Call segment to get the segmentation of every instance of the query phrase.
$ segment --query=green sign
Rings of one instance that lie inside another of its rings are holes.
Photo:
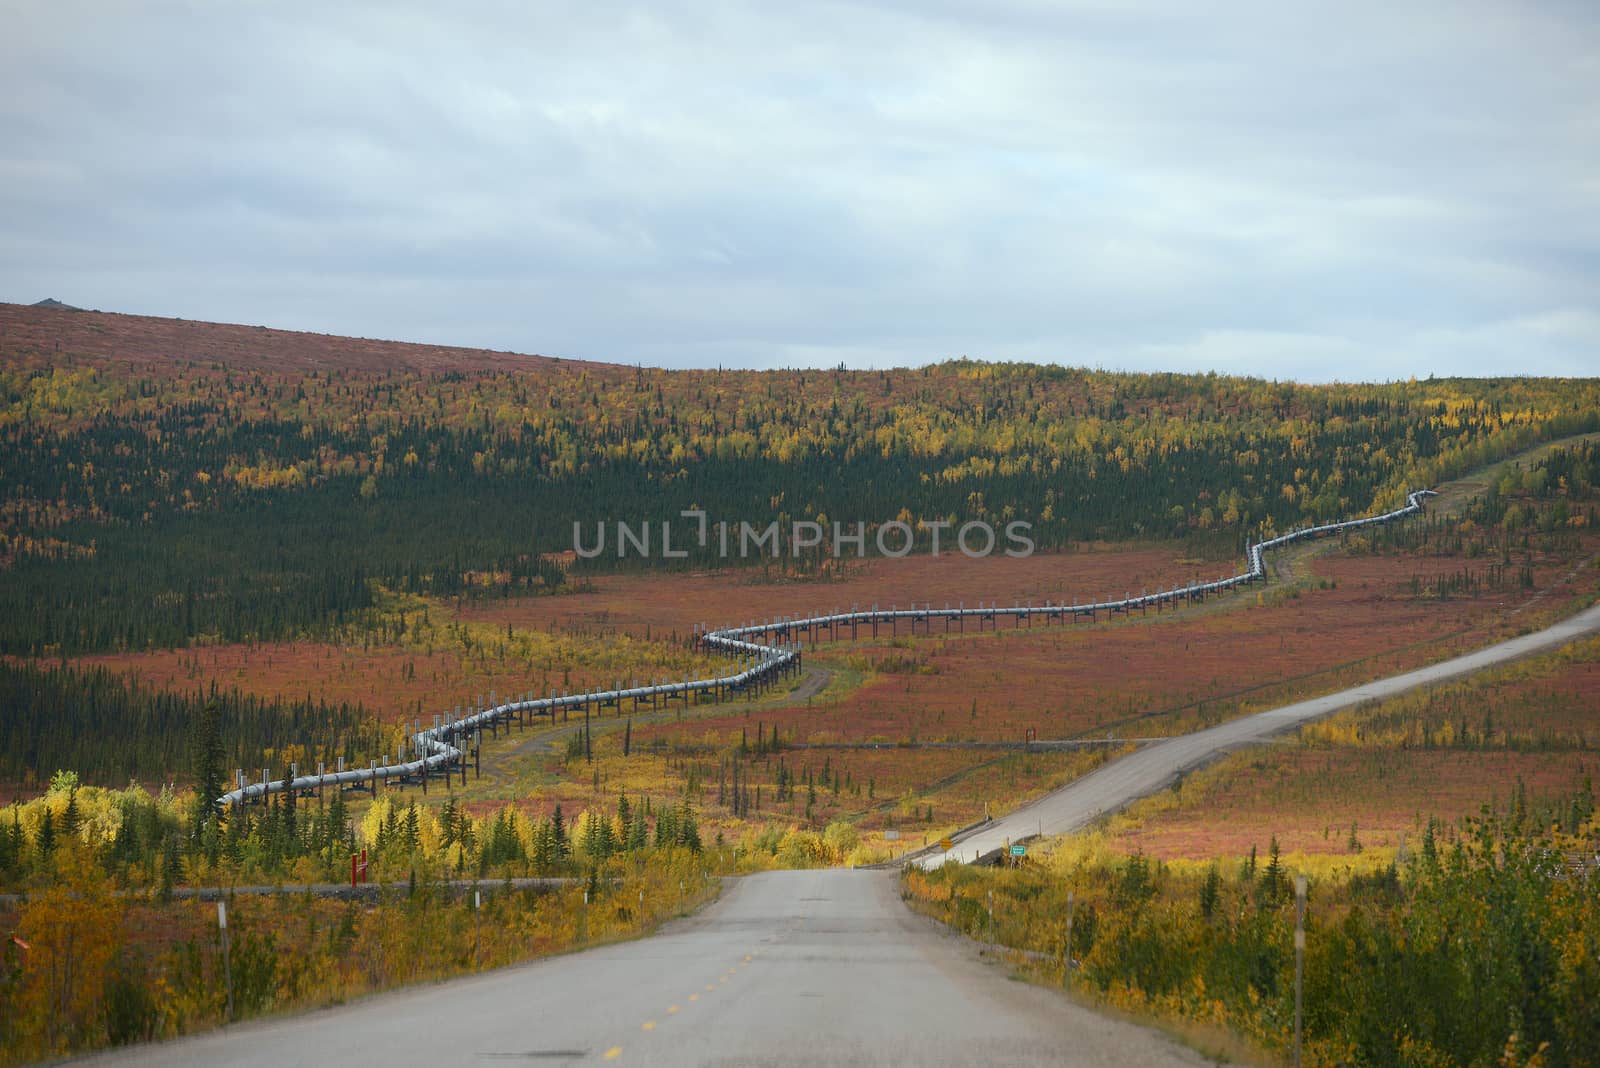
[[[1026,855],[1026,847],[1022,844],[1013,844],[1010,849],[1010,854],[1016,857],[1020,857]]]

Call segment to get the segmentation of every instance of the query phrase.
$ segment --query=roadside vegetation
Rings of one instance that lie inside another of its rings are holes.
[[[654,808],[648,801],[530,819],[509,805],[478,816],[451,798],[438,809],[382,795],[355,820],[341,792],[327,800],[278,793],[267,805],[219,815],[199,798],[215,795],[215,741],[202,736],[195,794],[81,786],[71,772],[58,772],[44,797],[10,806],[0,817],[0,889],[13,895],[0,901],[0,1063],[29,1061],[114,1044],[172,1037],[226,1022],[231,975],[234,1019],[332,1003],[406,983],[439,979],[641,933],[712,898],[732,853],[705,848],[690,804]],[[344,900],[304,886],[349,879],[356,856],[367,858],[365,882],[383,884],[385,891]],[[225,958],[216,905],[185,892],[213,887],[228,904],[229,957]],[[233,892],[253,884],[278,885],[272,893]],[[544,875],[546,883],[521,887],[510,879]]]
[[[1577,1066],[1594,1064],[1594,1035],[1600,1032],[1600,873],[1581,867],[1600,843],[1591,785],[1548,804],[1466,818],[1457,826],[1430,826],[1409,857],[1368,870],[1315,870],[1310,878],[1304,987],[1305,1064],[1331,1066]],[[1293,1035],[1295,898],[1292,880],[1302,869],[1273,849],[1244,858],[1185,864],[1067,846],[1046,862],[1012,870],[951,867],[903,875],[903,892],[909,904],[971,936],[1032,955],[1027,966],[1048,982],[1066,982],[1068,897],[1071,893],[1071,985],[1092,999],[1121,1009],[1232,1031],[1276,1057],[1287,1054]]]
[[[904,874],[903,891],[912,906],[977,938],[1022,951],[1022,966],[1049,983],[1066,982],[1097,1002],[1216,1034],[1241,1036],[1271,1060],[1286,1056],[1293,1031],[1293,877],[1307,876],[1310,888],[1305,965],[1305,1063],[1313,1065],[1575,1066],[1594,1064],[1594,1035],[1600,1032],[1600,822],[1595,817],[1600,640],[1592,639],[1478,675],[1359,707],[1304,726],[1279,742],[1230,755],[1078,836],[1032,844],[1021,867],[995,870],[953,868]],[[1447,602],[1484,596],[1469,579],[1481,568],[1511,566],[1530,545],[1571,540],[1588,526],[1598,455],[1588,446],[1555,452],[1470,502],[1460,516],[1394,529],[1354,551],[1405,560],[1430,551],[1470,562],[1454,583],[1414,584],[1410,595]],[[1554,608],[1563,615],[1594,595],[1575,575]],[[1073,916],[1070,971],[1065,938],[1068,912]],[[1579,552],[1576,569],[1594,571],[1592,555]]]

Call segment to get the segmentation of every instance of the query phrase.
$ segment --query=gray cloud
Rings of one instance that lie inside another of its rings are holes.
[[[672,365],[901,364],[966,354],[1143,369],[1213,369],[1317,380],[1436,374],[1594,374],[1600,367],[1600,142],[1597,20],[1584,4],[1421,3],[1417,5],[1174,5],[1114,3],[884,4],[483,5],[466,16],[427,5],[200,5],[21,3],[0,46],[0,298],[27,301],[47,296],[109,309]]]

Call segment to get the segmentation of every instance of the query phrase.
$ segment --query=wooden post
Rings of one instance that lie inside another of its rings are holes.
[[[219,898],[217,904],[218,923],[221,940],[225,979],[227,1019],[231,1022],[234,1017],[234,1007],[231,976],[231,968],[229,938],[227,925],[226,902],[223,898]]]
[[[1068,908],[1064,954],[1064,971],[1063,984],[1070,988],[1071,984],[1072,958],[1072,937],[1075,903],[1075,896],[1073,890],[1068,891]]]
[[[1293,1068],[1300,1068],[1303,1024],[1303,961],[1306,941],[1304,926],[1307,884],[1305,875],[1297,875],[1295,880],[1296,890],[1296,924],[1294,940],[1295,948],[1295,998]]]

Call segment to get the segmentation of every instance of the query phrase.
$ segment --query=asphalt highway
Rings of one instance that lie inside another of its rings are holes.
[[[1210,1063],[1155,1032],[1091,1012],[1044,988],[1009,980],[1004,965],[981,960],[973,944],[910,912],[899,900],[893,872],[829,870],[778,872],[730,880],[721,899],[697,916],[679,921],[655,937],[378,996],[333,1009],[252,1022],[186,1039],[89,1058],[89,1063],[161,1066],[194,1064],[285,1068],[296,1065],[456,1066],[516,1063],[553,1064],[801,1066],[1178,1066]]]

